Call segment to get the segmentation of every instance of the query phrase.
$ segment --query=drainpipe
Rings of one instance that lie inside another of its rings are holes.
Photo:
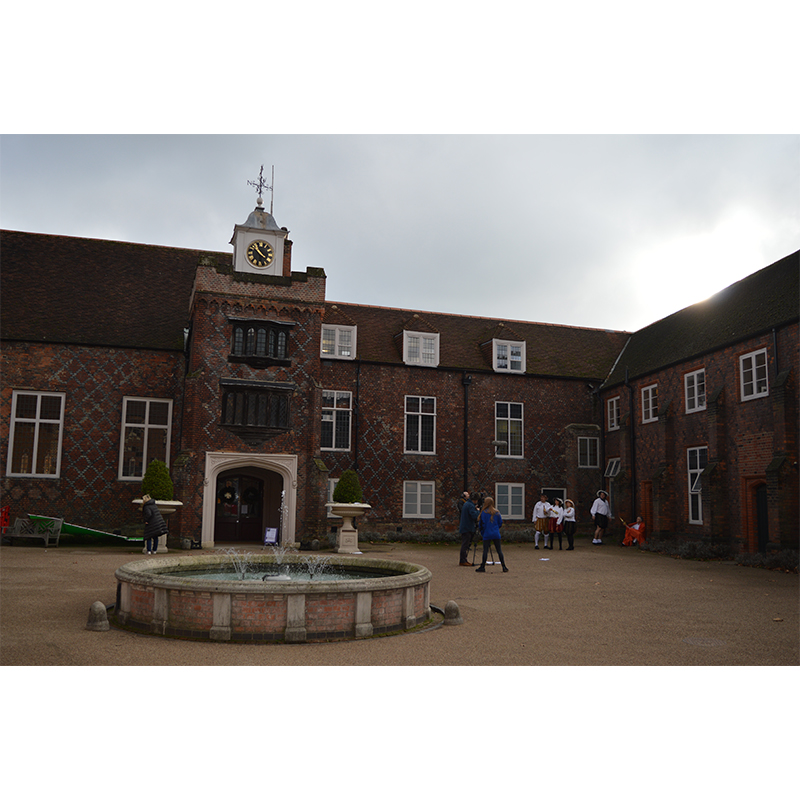
[[[464,410],[463,433],[463,444],[464,449],[463,456],[463,491],[468,491],[468,422],[469,420],[468,407],[469,388],[472,382],[472,377],[464,372],[462,376],[462,384],[464,388]]]
[[[359,432],[360,410],[360,383],[361,363],[360,358],[357,362],[356,383],[355,388],[354,417],[354,438],[355,442],[354,447],[354,470],[358,473],[359,451]]]
[[[631,459],[630,457],[631,481],[631,512],[634,519],[637,513],[637,507],[636,503],[637,497],[636,470],[635,443],[635,420],[634,391],[629,382],[629,373],[627,365],[625,371],[625,383],[629,392],[630,441]]]
[[[773,349],[773,353],[775,368],[775,375],[776,377],[779,373],[778,350],[776,330],[773,326],[772,331]]]

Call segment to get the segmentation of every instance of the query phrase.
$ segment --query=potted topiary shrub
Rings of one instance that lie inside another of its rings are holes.
[[[154,500],[163,517],[176,512],[183,504],[179,501],[173,500],[174,488],[166,463],[153,458],[149,464],[142,479],[141,488],[142,496],[149,496]],[[159,538],[159,551],[167,552],[166,536]],[[142,498],[135,498],[132,503],[141,506],[143,502]]]
[[[372,507],[362,502],[363,494],[357,474],[354,470],[348,469],[343,472],[333,492],[333,502],[328,504],[333,514],[343,518],[343,523],[339,532],[337,553],[359,554],[357,529],[353,525],[353,519],[362,515]]]

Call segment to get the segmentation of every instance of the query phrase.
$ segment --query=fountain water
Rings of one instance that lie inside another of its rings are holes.
[[[304,555],[301,559],[301,563],[308,572],[310,581],[316,576],[321,576],[329,569],[332,558],[331,556],[322,556]]]
[[[226,556],[228,556],[233,567],[233,570],[240,580],[245,580],[245,575],[251,568],[253,564],[250,553],[239,551],[233,548],[230,548],[223,551]]]

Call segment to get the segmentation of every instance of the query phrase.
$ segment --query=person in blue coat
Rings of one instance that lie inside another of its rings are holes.
[[[493,498],[487,496],[484,501],[479,518],[479,527],[483,540],[483,552],[481,565],[475,572],[484,572],[490,545],[494,545],[502,566],[503,572],[508,572],[500,544],[500,528],[502,524],[502,518],[494,503]]]

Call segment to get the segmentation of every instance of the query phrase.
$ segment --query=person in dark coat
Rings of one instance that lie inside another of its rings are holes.
[[[144,537],[148,554],[155,554],[157,551],[159,537],[167,533],[167,526],[155,502],[149,495],[144,495],[142,509],[145,525]]]
[[[461,535],[460,566],[473,566],[468,560],[469,549],[473,539],[476,529],[476,524],[478,513],[476,506],[474,502],[475,494],[470,496],[465,492],[465,499],[461,511],[459,532]]]

